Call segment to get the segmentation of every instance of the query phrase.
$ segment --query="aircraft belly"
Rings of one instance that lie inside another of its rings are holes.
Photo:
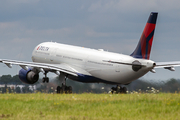
[[[134,72],[130,66],[129,69],[125,68],[127,69],[122,69],[118,72],[117,73],[116,69],[106,69],[104,70],[102,69],[89,71],[90,74],[95,77],[103,80],[115,83],[124,84],[126,84],[132,82],[134,80],[139,79],[137,78],[141,77],[149,71],[150,70],[141,70],[137,72]]]
[[[142,69],[136,72],[132,70],[126,71],[127,72],[123,71],[121,73],[122,75],[120,80],[122,84],[123,83],[126,84],[138,79],[139,78],[146,74],[148,71],[149,73],[149,69]]]

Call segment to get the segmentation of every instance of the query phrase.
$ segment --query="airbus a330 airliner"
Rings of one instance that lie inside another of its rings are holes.
[[[104,83],[117,85],[117,87],[111,89],[114,91],[123,93],[127,92],[125,87],[121,87],[118,85],[126,85],[137,79],[141,77],[150,71],[155,72],[154,68],[164,68],[169,70],[174,71],[174,66],[180,66],[180,62],[171,62],[157,63],[149,59],[155,30],[156,22],[158,13],[152,12],[150,15],[145,27],[138,44],[134,52],[130,55],[126,55],[104,51],[101,49],[98,50],[75,46],[62,44],[51,42],[45,42],[40,44],[35,47],[32,53],[32,62],[2,59],[0,61],[5,64],[10,68],[14,65],[18,65],[22,68],[19,72],[19,77],[21,81],[28,84],[32,84],[36,83],[39,79],[39,73],[41,72],[46,76],[43,78],[43,82],[49,82],[49,78],[47,76],[47,72],[52,72],[58,75],[59,79],[62,83],[62,86],[58,85],[57,89],[57,93],[66,92],[64,93],[72,92],[72,86],[66,86],[66,79],[68,78],[76,81],[88,83]]]

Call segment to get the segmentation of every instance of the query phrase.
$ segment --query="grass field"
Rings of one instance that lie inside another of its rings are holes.
[[[55,119],[64,120],[88,120],[95,119],[99,120],[104,119],[110,120],[108,119],[129,120],[142,120],[146,119],[147,120],[156,119],[163,120],[161,119],[174,120],[180,120],[180,94],[163,93],[155,94],[112,94],[90,94],[86,93],[82,94],[50,94],[36,93],[34,94],[0,94],[0,119],[38,119],[57,120]]]

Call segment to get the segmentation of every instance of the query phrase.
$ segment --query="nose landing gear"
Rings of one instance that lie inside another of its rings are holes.
[[[49,78],[47,77],[47,73],[49,72],[45,71],[44,75],[46,76],[44,78],[43,76],[42,82],[44,83],[46,83],[44,82],[49,83]]]

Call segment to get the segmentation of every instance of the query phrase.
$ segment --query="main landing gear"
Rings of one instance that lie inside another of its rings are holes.
[[[58,94],[63,93],[72,93],[72,87],[70,86],[66,86],[66,83],[67,75],[66,75],[63,73],[61,73],[59,77],[60,81],[62,81],[62,86],[57,86],[57,92]],[[45,77],[43,77],[42,82],[45,83],[49,83],[49,78],[47,77],[47,73],[49,72],[45,71],[44,73]]]
[[[126,87],[122,87],[118,85],[116,87],[112,87],[111,90],[112,95],[114,93],[118,94],[119,93],[126,94],[127,92],[127,88]]]
[[[71,94],[72,92],[72,87],[71,86],[67,86],[62,84],[62,87],[58,86],[57,87],[57,94],[61,94],[64,93],[69,94],[67,93]]]
[[[70,86],[66,86],[66,82],[67,76],[65,76],[61,74],[59,77],[61,81],[61,78],[63,78],[62,84],[61,88],[60,86],[57,86],[57,94],[63,94],[61,93],[69,94],[67,93],[71,94],[72,92],[72,87]]]

